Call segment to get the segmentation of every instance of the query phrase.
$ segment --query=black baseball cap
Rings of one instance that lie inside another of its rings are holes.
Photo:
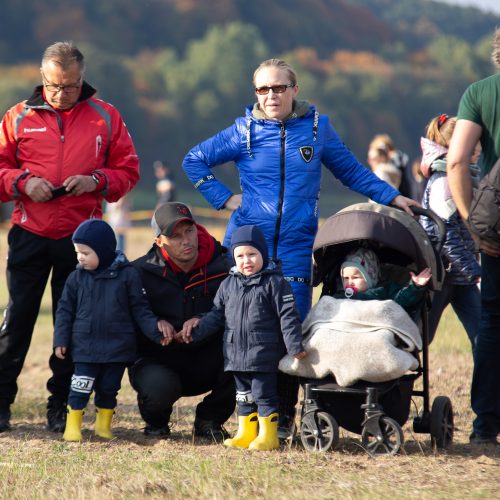
[[[187,205],[177,202],[168,202],[158,207],[155,211],[152,218],[151,223],[155,236],[159,236],[161,234],[170,237],[172,234],[177,224],[182,221],[189,221],[194,224],[195,222],[190,210]]]

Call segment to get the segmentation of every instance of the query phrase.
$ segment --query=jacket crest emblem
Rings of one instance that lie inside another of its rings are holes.
[[[312,160],[314,152],[314,148],[311,146],[303,146],[299,149],[302,159],[307,163],[308,163]]]

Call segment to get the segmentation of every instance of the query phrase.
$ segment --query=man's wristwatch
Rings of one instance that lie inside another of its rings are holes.
[[[97,174],[92,172],[91,177],[97,186],[99,184],[100,180]]]

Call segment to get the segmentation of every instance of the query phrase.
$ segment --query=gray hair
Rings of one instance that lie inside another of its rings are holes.
[[[68,69],[72,64],[77,63],[82,74],[84,72],[85,68],[84,56],[72,41],[65,41],[63,42],[57,42],[46,48],[44,54],[43,54],[41,63],[42,67],[49,62],[51,62],[59,66],[64,70]]]
[[[500,28],[496,28],[492,47],[492,61],[494,65],[498,68],[500,68]]]
[[[282,70],[286,71],[290,80],[290,84],[297,85],[297,76],[294,70],[291,65],[280,59],[274,58],[263,61],[254,72],[253,77],[253,82],[255,86],[255,81],[257,73],[262,69],[266,67],[275,67]]]

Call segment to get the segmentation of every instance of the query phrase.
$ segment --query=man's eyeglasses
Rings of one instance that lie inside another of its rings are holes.
[[[47,83],[47,81],[44,74],[42,73],[43,80],[44,82],[44,86],[47,91],[55,93],[62,92],[69,94],[74,94],[80,90],[82,81],[82,77],[81,76],[77,83],[68,85],[58,85]]]
[[[285,84],[281,85],[257,87],[255,89],[256,94],[261,95],[267,95],[271,89],[274,93],[280,94],[285,92],[287,88],[291,88],[295,87],[295,84],[289,83],[291,84]]]

